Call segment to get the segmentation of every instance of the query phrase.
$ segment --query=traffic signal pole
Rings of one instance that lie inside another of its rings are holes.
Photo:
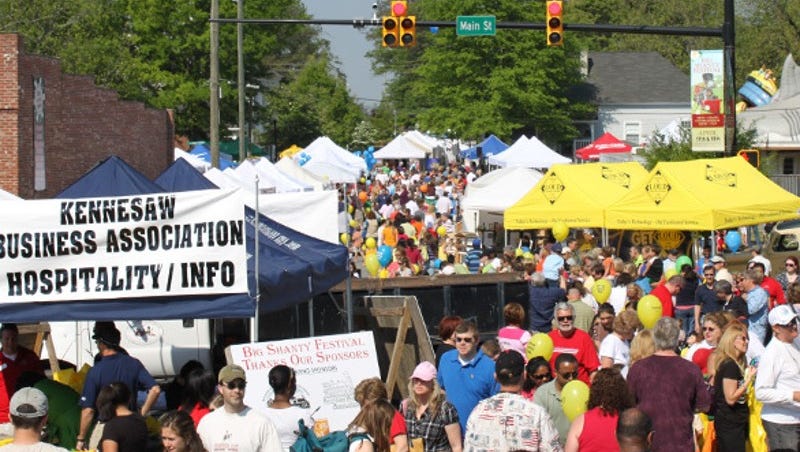
[[[723,39],[725,74],[725,96],[726,100],[725,117],[726,137],[724,155],[733,156],[736,150],[735,81],[735,53],[734,0],[724,0],[724,25],[718,28],[696,27],[673,27],[637,25],[585,24],[560,23],[564,30],[580,32],[621,33],[636,34],[674,36],[718,37]],[[211,57],[212,75],[211,86],[213,92],[215,85],[213,74],[215,67],[218,63],[213,41],[213,32],[216,24],[235,24],[272,25],[283,24],[351,26],[355,28],[372,27],[383,27],[382,19],[341,19],[337,20],[315,19],[235,19],[219,18],[212,12],[210,21],[212,29],[212,48]],[[507,22],[496,22],[497,29],[548,30],[547,23]],[[420,27],[457,28],[457,21],[415,21],[415,25]],[[212,132],[212,159],[215,155],[213,131]]]

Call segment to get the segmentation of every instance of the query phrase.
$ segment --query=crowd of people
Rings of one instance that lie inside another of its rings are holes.
[[[542,272],[528,266],[529,296],[527,305],[509,301],[503,308],[505,326],[489,337],[470,320],[448,315],[439,322],[435,362],[419,362],[408,380],[407,399],[390,401],[392,394],[378,377],[364,380],[355,387],[353,397],[361,408],[346,430],[350,451],[562,451],[743,451],[747,450],[798,451],[800,434],[800,344],[797,309],[800,302],[800,282],[796,277],[796,258],[786,259],[786,271],[772,277],[766,265],[755,258],[743,272],[729,272],[723,256],[707,256],[698,268],[675,249],[662,254],[656,245],[630,249],[631,261],[618,259],[611,250],[590,250],[543,265]],[[0,428],[10,441],[5,450],[198,451],[288,451],[298,440],[298,420],[314,426],[309,403],[296,397],[297,376],[293,368],[277,364],[267,376],[274,395],[262,408],[243,403],[248,378],[243,368],[231,363],[216,373],[193,361],[186,364],[174,382],[159,386],[139,362],[120,347],[120,333],[111,322],[96,322],[93,336],[99,352],[80,393],[46,378],[34,354],[18,344],[18,330],[14,324],[2,324],[0,415],[7,416]],[[637,305],[650,295],[659,301],[663,315],[647,327]],[[536,255],[562,255],[576,243],[572,238],[561,243],[543,242]],[[155,421],[146,418],[162,390],[166,395],[168,411]],[[587,386],[589,395],[577,414],[571,402],[576,384]],[[594,287],[610,287],[605,298]],[[136,392],[145,396],[137,403]]]

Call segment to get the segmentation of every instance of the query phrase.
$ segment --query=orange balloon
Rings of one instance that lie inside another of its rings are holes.
[[[366,202],[366,201],[368,197],[367,193],[365,191],[361,191],[360,193],[359,191],[358,197],[361,202]]]
[[[428,188],[427,184],[422,184],[420,187],[420,191],[423,193],[427,193],[428,192]]]

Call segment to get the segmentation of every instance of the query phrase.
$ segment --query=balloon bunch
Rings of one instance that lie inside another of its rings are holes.
[[[374,155],[374,146],[369,146],[366,150],[362,152],[360,156],[364,159],[367,166],[368,170],[372,170],[376,162]]]

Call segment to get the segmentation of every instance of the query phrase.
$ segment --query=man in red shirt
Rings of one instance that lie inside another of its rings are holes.
[[[785,294],[781,285],[777,280],[767,275],[765,266],[762,262],[756,261],[750,261],[748,268],[756,270],[762,277],[762,280],[760,284],[761,287],[766,290],[769,296],[769,308],[770,310],[777,305],[786,304]]]
[[[592,375],[598,370],[600,365],[597,350],[592,339],[589,334],[575,327],[574,321],[575,315],[573,306],[566,302],[558,302],[555,307],[555,318],[559,327],[547,333],[554,343],[554,349],[549,362],[554,369],[556,358],[563,353],[569,353],[575,356],[578,361],[578,379],[589,385]]]
[[[4,322],[0,328],[0,339],[2,346],[0,350],[0,424],[10,422],[9,415],[9,402],[15,391],[18,378],[23,372],[28,371],[43,374],[43,370],[38,356],[31,350],[19,345],[18,340],[19,332],[16,324]]]
[[[683,283],[683,277],[679,275],[671,276],[665,283],[660,284],[653,289],[650,294],[656,296],[662,304],[662,317],[674,317],[673,301],[672,297],[680,291]]]

